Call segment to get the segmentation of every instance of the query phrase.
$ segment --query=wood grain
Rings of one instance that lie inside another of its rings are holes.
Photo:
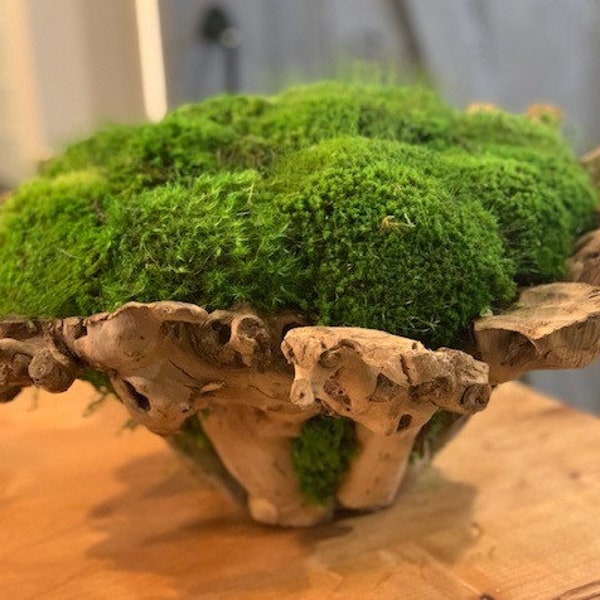
[[[14,599],[137,599],[206,598],[241,599],[299,598],[506,599],[547,599],[580,600],[600,597],[600,421],[571,410],[516,384],[507,384],[494,393],[488,408],[475,418],[436,460],[435,465],[403,493],[393,508],[371,515],[347,518],[313,530],[286,530],[256,525],[234,502],[186,470],[161,439],[143,430],[121,431],[127,415],[115,401],[88,418],[81,417],[93,392],[82,383],[60,397],[40,393],[35,404],[32,393],[0,408],[0,597]]]

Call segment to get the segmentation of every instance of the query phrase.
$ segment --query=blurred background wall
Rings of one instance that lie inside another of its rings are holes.
[[[67,142],[84,136],[106,123],[159,119],[167,109],[220,92],[273,92],[288,84],[351,74],[355,69],[392,75],[400,82],[425,78],[449,101],[459,107],[473,101],[490,101],[514,111],[522,111],[533,102],[555,103],[564,111],[566,132],[580,154],[600,143],[600,113],[596,109],[600,85],[600,2],[593,0],[356,0],[51,0],[0,0],[0,188],[9,189],[34,172],[37,165]],[[531,382],[582,407],[600,411],[600,376],[596,365],[580,373],[533,374]]]
[[[35,170],[37,164],[68,141],[88,134],[105,122],[142,120],[146,118],[141,80],[139,47],[137,38],[135,3],[125,0],[104,0],[97,2],[86,0],[0,0],[0,184],[10,188]]]

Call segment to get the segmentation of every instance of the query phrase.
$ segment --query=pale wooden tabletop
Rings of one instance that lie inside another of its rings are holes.
[[[568,409],[520,385],[508,384],[497,390],[488,409],[474,419],[436,460],[434,465],[392,508],[373,515],[349,518],[314,530],[283,530],[255,525],[232,500],[193,477],[159,438],[141,430],[119,431],[126,420],[123,408],[113,401],[89,418],[81,416],[93,392],[82,383],[63,396],[27,393],[0,410],[0,599],[159,599],[194,598],[252,599],[311,598],[409,599],[579,600],[600,598],[600,420]]]

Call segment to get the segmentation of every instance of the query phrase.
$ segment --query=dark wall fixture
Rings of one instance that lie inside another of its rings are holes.
[[[201,17],[199,32],[203,41],[218,47],[223,57],[223,78],[225,91],[231,93],[240,92],[240,57],[241,35],[239,30],[235,25],[230,15],[222,7],[214,5],[208,8]]]

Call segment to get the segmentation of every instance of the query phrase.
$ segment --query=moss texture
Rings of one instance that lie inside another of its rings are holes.
[[[319,504],[325,504],[331,499],[342,481],[350,466],[357,449],[357,444],[354,423],[348,419],[337,417],[318,416],[311,419],[305,423],[300,436],[294,440],[292,454],[293,463],[300,480],[300,485],[307,500],[312,503]]]
[[[275,97],[225,96],[177,109],[158,124],[110,128],[69,148],[47,166],[41,176],[19,188],[0,213],[0,314],[61,316],[109,310],[128,300],[177,299],[211,307],[226,307],[245,301],[270,314],[285,308],[300,309],[319,323],[373,327],[416,338],[431,346],[458,345],[471,320],[484,310],[512,301],[517,285],[558,279],[574,236],[589,227],[597,196],[553,124],[542,124],[502,112],[468,114],[449,108],[428,90],[331,82],[293,88]]]
[[[330,82],[293,88],[275,97],[224,96],[178,109],[156,124],[109,128],[73,146],[49,163],[39,177],[20,187],[0,209],[0,314],[59,317],[111,310],[128,301],[180,300],[219,309],[245,302],[268,314],[287,308],[300,310],[316,323],[377,328],[420,340],[429,346],[461,346],[472,320],[482,312],[502,307],[514,299],[517,286],[559,279],[574,237],[591,227],[598,197],[552,119],[539,122],[501,112],[465,113],[451,108],[424,89]],[[349,439],[334,420],[308,424],[294,452],[308,496],[316,501],[331,493],[338,475],[315,484],[333,464],[311,472],[314,450]],[[335,452],[327,459],[346,469],[348,462]]]

